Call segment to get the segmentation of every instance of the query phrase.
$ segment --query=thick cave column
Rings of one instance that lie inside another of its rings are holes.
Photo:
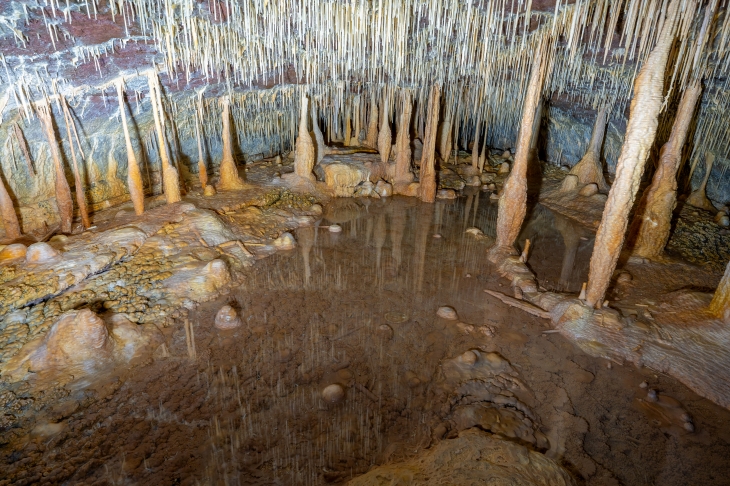
[[[432,88],[429,98],[425,133],[425,137],[421,162],[419,182],[420,182],[419,193],[421,200],[425,202],[434,202],[436,193],[435,155],[436,139],[440,106],[440,97],[441,91],[439,86],[436,83]]]
[[[647,59],[634,83],[634,93],[624,141],[616,168],[616,177],[608,196],[600,225],[597,231],[590,267],[586,296],[586,303],[597,308],[602,305],[612,274],[615,269],[623,244],[628,223],[628,218],[638,190],[645,163],[655,138],[658,122],[658,116],[662,105],[667,59],[675,36],[677,12],[679,8],[679,0],[672,0],[667,10],[667,15],[655,47]]]
[[[123,82],[120,78],[116,84],[123,129],[125,137],[128,165],[128,174],[127,176],[128,188],[136,215],[140,215],[144,213],[144,193],[141,172],[135,156],[128,127],[124,104],[124,98],[122,86]]]
[[[608,117],[607,116],[607,105],[602,105],[597,114],[588,148],[580,161],[571,169],[570,174],[577,176],[581,184],[584,185],[595,183],[601,191],[608,191],[608,186],[603,175],[603,171],[600,157],[601,149],[604,140]]]
[[[513,168],[504,184],[502,197],[499,199],[495,249],[503,250],[507,248],[512,248],[519,234],[526,212],[527,190],[527,173],[533,127],[536,111],[540,100],[546,65],[545,54],[540,47],[533,64],[527,91],[525,98],[522,119],[517,144]]]
[[[158,149],[161,161],[163,181],[163,191],[168,204],[179,202],[181,197],[179,178],[176,168],[171,165],[167,151],[164,130],[164,114],[162,110],[160,88],[156,73],[153,70],[148,73],[148,79],[150,90],[150,97],[155,125],[158,141]]]
[[[411,158],[412,156],[410,134],[410,127],[412,112],[412,104],[411,95],[409,90],[404,90],[402,96],[402,109],[396,139],[396,154],[394,184],[406,184],[413,181],[413,175],[411,171]]]
[[[370,115],[368,127],[365,144],[368,147],[372,148],[377,149],[378,135],[379,135],[378,130],[379,112],[377,103],[375,97],[374,92],[371,96],[371,100]]]
[[[230,100],[228,96],[224,96],[221,100],[221,104],[223,109],[222,116],[222,134],[223,148],[222,159],[220,165],[220,179],[217,187],[222,190],[234,190],[246,188],[246,185],[240,177],[233,154],[230,124]]]
[[[49,105],[39,107],[37,111],[44,133],[49,145],[54,164],[55,174],[55,190],[56,200],[60,221],[60,231],[63,233],[70,233],[72,229],[73,209],[73,205],[70,188],[65,176],[65,172],[62,165],[59,146],[53,126],[52,113]]]
[[[315,150],[308,128],[307,118],[309,113],[308,106],[308,98],[304,93],[302,95],[300,116],[299,131],[295,147],[294,170],[295,174],[299,176],[313,181],[314,179],[312,172],[315,160]]]
[[[723,277],[715,293],[709,308],[710,312],[716,316],[724,319],[726,323],[730,324],[730,261],[727,266]]]
[[[680,165],[683,147],[685,143],[697,102],[700,97],[702,89],[700,83],[695,83],[687,88],[683,93],[669,139],[661,148],[659,163],[651,184],[644,194],[638,206],[637,216],[633,222],[633,227],[630,233],[634,241],[633,254],[645,258],[655,258],[662,254],[670,235],[672,214],[676,206],[677,194],[677,180],[676,175]]]
[[[0,175],[0,212],[5,230],[6,237],[13,240],[19,238],[22,234],[19,222],[14,207],[13,202],[6,188],[2,177]]]

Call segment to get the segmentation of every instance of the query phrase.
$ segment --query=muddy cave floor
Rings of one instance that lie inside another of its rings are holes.
[[[398,464],[473,427],[546,454],[564,467],[578,484],[730,484],[730,412],[700,397],[669,376],[588,356],[560,335],[549,331],[548,322],[507,306],[484,293],[484,288],[509,292],[509,282],[499,277],[485,257],[487,243],[465,232],[471,226],[493,235],[497,208],[487,192],[467,191],[459,199],[427,205],[408,198],[331,200],[315,225],[294,230],[297,248],[274,253],[239,271],[242,277],[230,292],[189,311],[189,327],[176,322],[162,328],[165,345],[131,367],[118,367],[81,386],[71,384],[48,393],[26,385],[13,393],[26,403],[15,426],[2,431],[0,484],[307,484],[344,483],[380,464]],[[593,238],[592,231],[539,205],[532,210],[519,241],[530,238],[534,247],[528,263],[546,289],[576,292],[586,278]],[[711,289],[721,277],[716,270],[679,263],[683,282],[677,283],[677,266],[627,268],[634,276],[628,288],[613,289],[614,304],[642,318],[641,300],[684,286]],[[212,326],[217,312],[226,303],[238,310],[244,325],[224,332]],[[321,390],[336,382],[346,391],[338,403],[324,402]],[[237,205],[223,196],[216,201],[234,224]],[[451,306],[459,316],[454,321],[436,315],[441,306]],[[573,241],[574,264],[565,262],[567,240]],[[255,247],[256,223],[244,230]],[[695,431],[685,431],[686,414],[690,416]],[[342,233],[329,232],[328,225],[341,224]],[[652,389],[659,393],[657,402],[648,399]],[[455,475],[452,484],[465,484]],[[486,395],[473,387],[489,388]],[[189,357],[194,342],[196,358]]]

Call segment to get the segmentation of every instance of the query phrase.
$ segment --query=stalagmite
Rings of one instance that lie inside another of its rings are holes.
[[[658,122],[658,115],[661,110],[667,60],[674,37],[679,0],[672,0],[668,8],[665,20],[654,49],[645,62],[634,84],[634,97],[632,101],[625,137],[617,164],[615,180],[609,194],[596,236],[593,254],[591,258],[586,297],[587,304],[594,307],[602,305],[609,284],[623,245],[630,211],[632,207],[650,148],[654,141]]]
[[[323,135],[318,123],[319,117],[316,103],[312,100],[311,107],[311,116],[313,132],[315,144],[315,165],[319,165],[326,154],[326,147]]]
[[[148,79],[150,90],[150,97],[158,142],[158,149],[162,167],[163,191],[168,204],[179,202],[181,199],[179,177],[176,168],[171,165],[168,155],[167,150],[164,132],[164,114],[162,111],[160,88],[156,73],[153,70],[148,75]]]
[[[512,249],[519,233],[526,213],[527,187],[527,173],[534,119],[541,94],[546,65],[546,56],[541,47],[538,51],[532,67],[527,93],[525,99],[513,168],[504,184],[503,193],[499,200],[496,233],[496,243],[494,250]]]
[[[207,181],[208,181],[207,170],[203,155],[202,136],[201,138],[202,126],[201,120],[202,118],[202,97],[199,95],[196,107],[195,121],[196,131],[196,138],[198,149],[198,164],[199,180],[203,191],[208,186]]]
[[[73,205],[70,188],[67,182],[64,169],[62,165],[58,141],[55,134],[50,105],[45,105],[38,108],[37,113],[50,148],[55,170],[55,192],[60,222],[60,231],[63,233],[70,233],[72,229],[73,209]]]
[[[730,263],[728,263],[724,275],[719,284],[714,295],[713,299],[710,304],[709,309],[712,314],[724,320],[726,324],[730,324]]]
[[[694,207],[707,210],[713,212],[717,211],[706,195],[706,187],[714,164],[715,158],[714,153],[707,151],[705,155],[706,157],[706,171],[702,182],[699,187],[688,196],[686,200],[686,203]]]
[[[387,164],[392,146],[392,135],[389,120],[387,105],[386,106],[387,101],[384,101],[384,108],[382,111],[382,120],[379,132],[377,146],[381,161],[383,164]]]
[[[312,172],[315,160],[315,150],[309,133],[307,119],[309,111],[308,108],[308,97],[303,94],[301,98],[301,104],[299,130],[296,142],[294,165],[294,171],[296,175],[313,181],[314,179]]]
[[[632,254],[643,258],[656,258],[662,253],[670,235],[672,214],[676,206],[677,190],[677,174],[682,158],[682,152],[696,106],[702,90],[701,86],[698,82],[687,88],[683,93],[669,140],[661,147],[659,162],[651,184],[647,189],[639,203],[629,236],[633,241]]]
[[[441,158],[444,162],[448,161],[452,147],[452,138],[453,134],[452,129],[452,112],[451,107],[447,106],[444,108],[445,113],[445,117],[438,131],[438,152]]]
[[[82,221],[82,225],[84,229],[90,228],[91,224],[86,203],[83,186],[80,175],[76,156],[76,152],[72,135],[72,126],[73,120],[70,114],[65,98],[60,95],[60,101],[64,115],[64,119],[66,127],[72,159],[72,166],[74,177],[75,189],[77,204],[79,208],[79,213]]]
[[[607,105],[602,105],[597,114],[589,144],[587,149],[582,159],[573,167],[569,173],[578,177],[579,182],[583,185],[595,183],[601,191],[608,191],[608,186],[605,181],[600,157],[607,124]]]
[[[434,84],[431,90],[431,95],[429,96],[425,137],[421,162],[419,182],[420,182],[419,193],[421,200],[425,202],[434,202],[436,193],[435,151],[438,120],[440,105],[440,87]]]
[[[220,165],[220,176],[218,186],[218,190],[236,190],[245,188],[246,185],[239,175],[238,169],[233,155],[230,122],[230,100],[228,96],[224,96],[220,102],[222,109],[222,139],[223,143],[222,158]]]
[[[144,213],[144,190],[141,173],[131,141],[127,121],[124,104],[123,82],[120,78],[116,84],[120,112],[126,145],[128,167],[127,182],[130,195],[136,215],[140,215]]]
[[[6,238],[14,240],[20,237],[22,233],[12,200],[6,188],[2,175],[0,175],[0,212],[2,217]]]
[[[364,144],[368,147],[373,148],[377,148],[378,136],[378,129],[379,113],[378,106],[375,99],[374,93],[371,97],[371,103],[370,116],[366,138],[365,142]]]
[[[396,152],[394,184],[406,184],[412,182],[414,177],[411,171],[411,160],[412,156],[410,134],[410,127],[412,111],[412,103],[410,91],[404,90],[402,97],[402,109],[396,139]]]

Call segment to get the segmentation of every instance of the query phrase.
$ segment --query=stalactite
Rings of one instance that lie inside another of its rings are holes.
[[[311,114],[313,138],[315,142],[315,165],[319,165],[326,154],[326,147],[323,135],[319,125],[319,116],[316,103],[312,100],[311,107]]]
[[[608,196],[601,222],[597,231],[593,254],[591,258],[586,297],[586,301],[590,306],[599,307],[603,304],[604,298],[623,245],[630,211],[633,205],[649,150],[654,141],[658,120],[658,115],[661,109],[667,60],[675,35],[677,15],[680,0],[672,0],[668,8],[665,20],[654,49],[643,66],[634,84],[634,93],[624,141],[616,168],[616,177]]]
[[[597,184],[599,190],[604,192],[608,190],[608,186],[603,175],[603,170],[600,157],[607,124],[607,115],[608,107],[604,103],[598,111],[592,132],[591,138],[586,151],[582,159],[571,169],[570,174],[576,175],[582,185],[593,183]]]
[[[710,304],[709,311],[714,315],[724,320],[726,324],[730,324],[730,263],[728,263],[724,274],[715,292],[713,299]]]
[[[222,108],[222,139],[223,143],[222,156],[220,164],[220,176],[218,186],[218,190],[237,190],[245,188],[246,185],[239,175],[238,169],[233,155],[231,130],[230,125],[230,98],[225,96],[219,101]]]
[[[436,138],[440,105],[440,100],[441,88],[435,83],[431,89],[431,93],[429,97],[425,133],[425,138],[423,146],[423,152],[421,161],[419,183],[420,181],[419,194],[422,201],[431,203],[435,201],[436,189],[435,154]]]
[[[706,195],[706,188],[715,160],[715,154],[707,150],[706,155],[706,171],[700,186],[688,196],[685,202],[691,206],[709,211],[715,212],[716,209]]]
[[[67,135],[71,152],[76,197],[83,228],[85,229],[89,228],[91,224],[85,198],[83,185],[81,181],[72,134],[72,128],[73,120],[68,109],[67,103],[64,97],[60,95],[60,102],[64,115],[64,119],[67,131]]]
[[[315,160],[315,151],[313,143],[309,133],[308,127],[307,118],[309,112],[308,107],[308,97],[303,94],[301,98],[301,107],[300,114],[299,131],[296,143],[294,163],[294,171],[297,176],[311,180],[315,180],[312,172]]]
[[[168,155],[167,150],[164,132],[164,114],[162,111],[160,88],[156,73],[152,70],[148,75],[150,91],[150,98],[158,141],[158,148],[162,166],[163,186],[163,191],[168,204],[179,202],[181,199],[179,177],[176,168],[171,165]]]
[[[2,217],[6,238],[13,240],[19,238],[22,234],[21,228],[15,210],[13,202],[8,192],[2,177],[0,174],[0,213]]]
[[[527,174],[534,118],[541,95],[543,81],[547,64],[546,55],[541,47],[537,53],[533,65],[524,105],[522,118],[513,167],[503,187],[503,193],[499,200],[495,249],[501,251],[508,249],[512,250],[523,223],[526,212],[527,188]]]
[[[65,172],[62,165],[59,145],[54,131],[52,115],[50,105],[38,107],[37,112],[46,138],[48,142],[54,164],[55,172],[55,193],[60,222],[60,231],[63,233],[71,233],[72,228],[73,210],[73,205],[70,188],[66,179]]]
[[[394,183],[395,185],[402,184],[406,184],[412,182],[414,177],[411,171],[411,163],[412,153],[411,149],[410,128],[412,109],[412,104],[411,95],[409,90],[404,90],[402,96],[402,107],[396,140],[396,153]]]
[[[655,258],[662,254],[670,235],[672,214],[676,206],[677,190],[677,174],[682,158],[682,152],[696,106],[702,91],[701,85],[697,83],[688,87],[683,93],[669,139],[661,148],[659,162],[651,184],[646,190],[638,205],[635,218],[629,235],[633,242],[632,253],[637,256],[648,258]]]
[[[127,185],[134,208],[135,214],[140,215],[144,213],[144,190],[141,173],[132,144],[129,132],[124,104],[123,82],[121,78],[116,83],[117,92],[119,103],[119,107],[125,139],[127,155]]]

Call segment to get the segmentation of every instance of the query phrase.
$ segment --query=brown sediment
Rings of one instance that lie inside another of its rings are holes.
[[[51,106],[48,104],[38,108],[37,113],[50,149],[55,171],[55,190],[56,200],[60,221],[60,231],[63,233],[70,233],[72,229],[73,209],[73,205],[70,188],[65,176],[65,172],[62,165],[59,148],[53,125]]]
[[[501,253],[506,249],[513,247],[522,226],[526,212],[527,190],[527,174],[534,120],[541,93],[547,62],[543,44],[538,50],[537,56],[533,63],[528,89],[525,99],[522,118],[513,167],[507,179],[504,184],[503,193],[499,200],[499,209],[497,221],[496,250]]]
[[[616,176],[608,197],[598,230],[591,263],[586,296],[588,304],[595,307],[601,306],[622,248],[628,223],[629,214],[633,205],[648,154],[655,137],[665,80],[664,78],[669,51],[675,37],[677,13],[679,8],[679,0],[673,0],[668,7],[666,19],[656,45],[643,66],[634,84],[634,93],[626,133],[616,168]]]
[[[116,84],[117,93],[119,102],[119,107],[125,139],[128,165],[127,183],[130,195],[136,215],[140,215],[144,213],[144,190],[141,173],[131,141],[129,132],[124,104],[123,82],[120,78]]]
[[[661,148],[659,162],[651,184],[646,190],[639,203],[629,236],[633,243],[632,254],[643,258],[655,258],[662,254],[670,235],[672,214],[676,206],[677,196],[677,174],[682,158],[682,152],[696,106],[702,91],[701,84],[695,83],[687,88],[683,93],[677,113],[669,139]]]
[[[436,194],[435,149],[440,105],[440,87],[435,84],[431,89],[431,93],[429,97],[423,152],[421,161],[419,183],[420,183],[419,192],[420,199],[425,202],[434,202]]]

